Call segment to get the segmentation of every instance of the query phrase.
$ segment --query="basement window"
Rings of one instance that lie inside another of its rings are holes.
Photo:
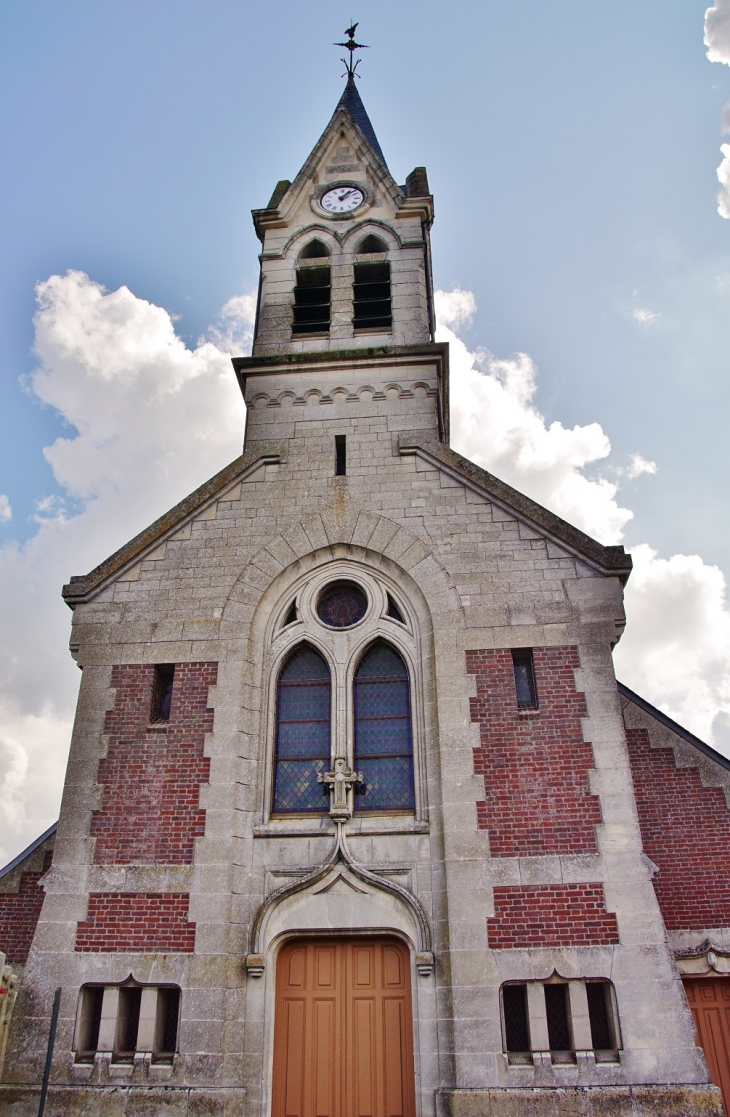
[[[392,329],[391,281],[389,261],[366,263],[356,263],[354,267],[353,308],[353,325],[355,330]]]
[[[170,718],[175,664],[160,664],[155,666],[150,720],[154,723],[167,722]]]
[[[538,709],[538,697],[534,671],[533,653],[531,649],[517,649],[512,651],[513,669],[516,695],[518,709]]]
[[[324,333],[329,331],[330,325],[331,291],[331,270],[329,266],[311,266],[298,269],[296,275],[296,285],[294,291],[293,323],[291,328],[294,334]]]
[[[579,980],[570,982],[553,978],[546,982],[510,982],[503,985],[500,992],[503,1047],[509,1065],[528,1065],[534,1062],[536,1053],[549,1058],[554,1065],[576,1063],[576,1050],[592,1050],[597,1063],[618,1063],[621,1045],[615,992],[609,980]],[[588,1021],[582,1013],[575,1024],[571,1014],[571,1004],[585,1004],[587,999]]]
[[[609,982],[603,981],[587,981],[586,986],[591,1033],[596,1062],[617,1062],[619,1045],[613,990]]]
[[[552,1061],[556,1063],[568,1063],[576,1061],[571,1037],[570,1018],[568,999],[568,986],[564,982],[544,985],[545,1006],[549,1044]]]
[[[180,1008],[180,989],[176,986],[158,986],[140,985],[133,978],[121,985],[86,985],[81,988],[74,1044],[74,1058],[77,1063],[93,1063],[99,1051],[111,1055],[112,1061],[118,1063],[132,1063],[136,1055],[149,1054],[153,1062],[171,1062],[177,1049],[178,1027]]]
[[[527,1065],[532,1064],[526,984],[508,984],[502,988],[502,1006],[504,1041],[510,1064],[517,1065]]]

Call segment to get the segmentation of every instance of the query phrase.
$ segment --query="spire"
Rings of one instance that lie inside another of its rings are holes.
[[[346,87],[337,105],[336,112],[341,108],[346,109],[353,121],[357,125],[380,160],[385,164],[386,161],[372,125],[356,86],[354,72],[349,72]]]

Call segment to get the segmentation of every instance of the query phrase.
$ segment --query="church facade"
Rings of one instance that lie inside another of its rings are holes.
[[[253,355],[232,362],[248,409],[243,455],[92,572],[63,588],[73,615],[71,650],[83,672],[60,821],[0,876],[0,948],[9,958],[0,1110],[16,1117],[37,1112],[54,992],[61,990],[47,1113],[213,1115],[229,1117],[506,1117],[516,1114],[722,1115],[723,1036],[730,1010],[729,762],[615,681],[611,654],[624,626],[622,589],[632,566],[622,547],[604,547],[449,449],[449,346],[435,343],[430,245],[433,205],[424,168],[395,183],[351,76],[333,117],[295,181],[280,181],[268,205],[252,215],[263,246]]]

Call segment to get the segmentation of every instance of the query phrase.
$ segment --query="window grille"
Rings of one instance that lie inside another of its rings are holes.
[[[619,1047],[611,987],[608,982],[588,981],[586,986],[592,1042],[597,1062],[616,1061]]]
[[[392,319],[390,265],[387,261],[355,264],[354,268],[353,309],[353,323],[355,330],[378,329],[392,329]]]
[[[526,984],[513,984],[503,986],[502,1000],[505,1040],[505,1048],[509,1054],[511,1063],[532,1063],[530,1039]]]
[[[314,266],[297,269],[294,296],[293,319],[292,329],[294,334],[301,334],[329,331],[330,323],[331,291],[331,272],[329,266]]]
[[[533,655],[531,649],[517,649],[512,651],[513,666],[517,705],[519,709],[538,709],[538,697],[534,671]]]
[[[121,985],[87,985],[82,987],[77,1018],[74,1059],[77,1063],[94,1062],[98,1051],[110,1052],[113,1062],[133,1062],[136,1054],[149,1053],[153,1062],[168,1062],[173,1059],[177,1046],[178,1025],[180,1004],[180,989],[175,986],[149,986],[132,981]]]
[[[366,654],[357,671],[354,684],[355,712],[355,768],[363,773],[363,783],[356,791],[357,810],[406,810],[414,808],[413,764],[409,678],[406,666],[400,655],[385,643],[378,642]]]
[[[568,1003],[568,984],[560,983],[544,985],[545,1004],[550,1052],[555,1062],[572,1061],[573,1054]]]
[[[590,1043],[596,1062],[618,1062],[621,1044],[615,993],[609,980],[584,980],[572,982],[551,980],[547,982],[506,983],[501,990],[503,1048],[510,1064],[521,1065],[532,1063],[534,1052],[542,1052],[557,1064],[576,1062],[576,1041],[571,1014],[572,1003],[575,997],[581,1004],[582,996],[579,989],[571,991],[570,985],[583,986],[587,1002],[590,1031]],[[582,1050],[589,1045],[583,1016],[577,1025],[578,1046]],[[534,1036],[544,1036],[548,1049],[535,1045]],[[544,1016],[540,1003],[544,1002]]]
[[[320,654],[308,645],[302,645],[289,659],[279,677],[277,699],[276,754],[273,805],[274,811],[283,813],[322,812],[327,811],[327,787],[317,783],[317,774],[328,769],[330,764],[331,685],[329,668]]]

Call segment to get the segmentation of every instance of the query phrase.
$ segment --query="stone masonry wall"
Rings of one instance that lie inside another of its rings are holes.
[[[496,887],[494,891],[495,917],[488,920],[489,946],[494,949],[514,949],[531,947],[590,946],[612,945],[619,942],[616,917],[606,911],[603,885],[598,882],[566,885]]]
[[[109,736],[107,756],[99,762],[98,781],[105,788],[101,809],[93,812],[91,836],[96,838],[95,860],[97,864],[191,864],[195,840],[205,832],[205,811],[199,807],[199,786],[209,780],[210,762],[203,754],[205,734],[213,730],[213,710],[208,708],[208,688],[216,683],[217,663],[180,663],[176,665],[169,722],[149,724],[155,667],[147,664],[115,666],[111,682],[116,689],[115,707],[106,715],[105,731]]]
[[[697,767],[677,768],[672,748],[651,748],[647,729],[629,728],[627,737],[638,812],[645,853],[660,869],[653,879],[658,901],[668,930],[689,930],[730,926],[730,885],[728,881],[727,860],[730,843],[730,814],[722,787],[704,787]]]
[[[195,923],[188,922],[189,896],[184,893],[90,893],[87,920],[78,924],[75,948],[76,952],[107,952],[128,951],[178,953],[195,951]]]
[[[521,710],[517,707],[511,650],[467,651],[467,672],[476,675],[477,696],[471,699],[471,718],[480,725],[481,746],[474,750],[475,773],[484,776],[486,798],[477,804],[479,828],[488,829],[491,855],[497,857],[596,852],[595,826],[602,821],[598,799],[589,792],[588,772],[594,765],[592,746],[583,740],[581,718],[587,715],[584,695],[576,691],[574,672],[580,665],[576,647],[545,647],[532,649],[539,704],[539,710]]]
[[[52,851],[47,851],[43,871],[22,872],[18,892],[0,893],[0,952],[4,952],[9,963],[22,964],[26,962],[44,899],[44,892],[39,882],[41,878],[51,865],[53,855]]]

